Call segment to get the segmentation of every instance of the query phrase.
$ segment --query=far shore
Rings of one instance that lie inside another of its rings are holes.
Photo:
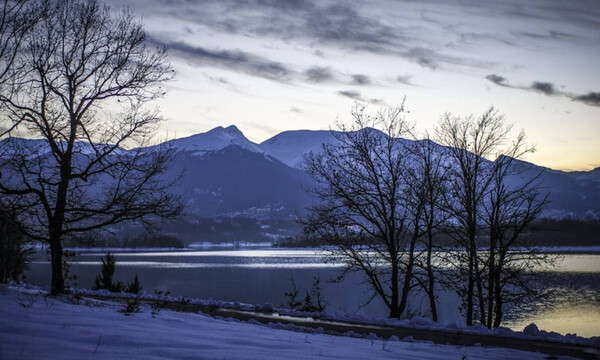
[[[261,250],[286,251],[290,250],[319,251],[327,250],[327,247],[301,247],[287,246],[283,247],[270,243],[245,243],[241,244],[227,243],[205,243],[181,248],[165,247],[83,247],[71,247],[65,248],[65,251],[70,251],[80,253],[104,253],[108,252],[119,253],[160,252],[179,252],[202,251],[242,250]],[[541,246],[535,247],[532,249],[543,253],[560,254],[600,254],[600,245],[595,246]],[[455,250],[450,247],[445,250]],[[41,247],[40,251],[46,247]]]

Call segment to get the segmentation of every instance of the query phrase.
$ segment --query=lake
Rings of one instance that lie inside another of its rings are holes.
[[[248,250],[206,249],[194,251],[140,252],[115,252],[117,264],[115,279],[124,282],[131,281],[137,273],[144,289],[150,292],[156,289],[170,291],[172,295],[259,304],[270,303],[276,306],[285,305],[288,300],[284,293],[292,289],[292,277],[302,297],[311,286],[315,277],[320,278],[328,313],[353,313],[374,317],[383,317],[387,315],[384,305],[376,298],[369,305],[361,307],[370,297],[369,289],[361,275],[357,273],[350,274],[343,282],[335,283],[328,281],[340,275],[341,263],[325,263],[323,252],[316,250],[282,250],[269,248]],[[503,325],[519,331],[534,321],[540,329],[562,333],[576,333],[582,336],[600,336],[600,254],[565,254],[555,270],[542,274],[550,282],[554,292],[553,296],[537,302],[524,302],[507,310]],[[100,269],[103,252],[81,252],[74,258],[71,267],[71,274],[76,274],[75,286],[91,288]],[[439,297],[441,322],[461,322],[462,318],[457,309],[461,301],[452,292],[440,292]],[[48,287],[50,281],[50,267],[46,255],[42,254],[35,259],[26,275],[29,283]],[[425,313],[428,308],[427,301],[417,293],[411,300],[413,314]]]

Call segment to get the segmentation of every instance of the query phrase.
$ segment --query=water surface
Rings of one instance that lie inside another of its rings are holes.
[[[374,299],[370,304],[363,306],[372,296],[360,273],[352,273],[341,283],[329,282],[340,274],[342,263],[338,261],[326,261],[324,252],[312,250],[275,250],[271,249],[233,250],[211,250],[122,253],[115,253],[117,264],[115,279],[127,283],[137,274],[145,290],[169,290],[172,295],[261,304],[270,303],[278,306],[287,304],[288,300],[284,293],[291,290],[293,280],[302,297],[311,286],[314,278],[320,277],[328,312],[356,313],[367,316],[385,317],[387,313],[381,301]],[[519,331],[534,321],[540,329],[562,333],[576,333],[583,336],[600,336],[600,255],[578,254],[565,254],[555,269],[543,275],[549,282],[554,291],[552,296],[535,303],[525,302],[508,309],[504,325]],[[92,287],[96,276],[100,270],[102,253],[81,253],[72,261],[71,274],[77,274],[76,285],[80,287]],[[444,322],[461,322],[462,318],[458,311],[459,299],[451,292],[439,292],[440,320]],[[46,286],[50,281],[49,263],[43,255],[33,262],[27,278],[30,283]],[[418,294],[412,298],[411,314],[426,314],[428,307],[426,299]]]

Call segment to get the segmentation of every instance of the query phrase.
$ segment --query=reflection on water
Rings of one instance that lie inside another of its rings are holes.
[[[600,255],[578,254],[571,254],[569,255],[564,255],[561,260],[557,265],[554,271],[562,273],[568,272],[591,273],[600,273]]]
[[[387,315],[384,305],[376,299],[367,306],[359,309],[371,296],[360,274],[352,273],[345,281],[338,283],[326,282],[338,275],[343,263],[337,261],[325,262],[324,252],[311,250],[251,250],[185,251],[161,252],[116,253],[117,267],[115,276],[116,280],[128,282],[137,274],[145,290],[151,291],[155,289],[168,290],[174,295],[263,304],[268,302],[278,306],[287,302],[284,292],[291,290],[291,276],[301,293],[311,288],[313,277],[320,277],[324,296],[328,303],[327,311],[331,313],[342,312],[382,317]],[[536,303],[520,303],[506,312],[506,326],[519,330],[534,321],[540,329],[562,333],[576,333],[583,336],[600,336],[600,255],[568,254],[562,258],[558,268],[544,275],[553,288],[553,295]],[[72,261],[71,273],[77,274],[76,286],[91,287],[100,269],[102,253],[82,253]],[[461,321],[458,312],[459,299],[453,293],[441,292],[439,296],[440,310],[440,320],[444,322]],[[42,256],[33,263],[27,275],[29,282],[47,287],[50,281],[49,262]],[[412,300],[414,314],[426,312],[428,308],[426,300],[417,294]]]
[[[532,323],[536,323],[539,328],[549,331],[554,331],[562,334],[575,333],[580,336],[585,336],[587,337],[600,335],[600,314],[598,306],[594,306],[590,304],[580,304],[576,306],[566,303],[560,303],[551,309],[531,314],[519,320],[506,322],[505,326],[519,330]]]

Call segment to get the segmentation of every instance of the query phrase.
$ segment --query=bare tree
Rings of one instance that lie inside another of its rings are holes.
[[[512,128],[495,109],[491,108],[478,118],[471,117],[459,118],[447,114],[442,117],[436,130],[438,141],[443,145],[450,161],[449,174],[449,189],[445,201],[445,209],[450,215],[447,232],[464,251],[450,252],[445,260],[455,265],[459,277],[449,282],[463,297],[466,304],[466,323],[472,326],[475,315],[479,315],[479,322],[490,327],[499,326],[502,314],[502,304],[509,298],[518,299],[522,289],[530,295],[533,291],[524,280],[525,274],[537,264],[544,262],[545,256],[539,257],[530,251],[518,251],[530,224],[539,215],[546,198],[541,197],[535,178],[519,185],[519,181],[508,181],[514,160],[535,149],[526,145],[524,132],[520,133],[514,141],[508,141]]]
[[[477,248],[477,239],[479,228],[479,215],[483,202],[493,178],[494,168],[486,158],[495,155],[498,149],[503,146],[511,128],[504,125],[503,117],[491,108],[478,118],[472,116],[461,118],[446,114],[442,117],[436,129],[436,134],[438,142],[446,147],[446,153],[452,162],[450,182],[450,191],[446,207],[456,224],[450,233],[457,244],[464,248],[465,253],[459,252],[455,254],[459,257],[456,264],[460,265],[466,262],[466,273],[467,281],[464,296],[466,304],[466,319],[467,325],[473,325],[473,320],[476,289],[480,305],[479,312],[482,317],[485,312],[483,302],[483,292]],[[464,269],[459,265],[460,270]]]
[[[49,242],[51,250],[52,277],[51,294],[64,293],[64,279],[61,266],[63,255],[62,242],[65,237],[127,221],[148,222],[153,217],[172,217],[181,211],[181,202],[168,191],[171,183],[162,177],[170,158],[170,152],[148,146],[162,118],[156,109],[148,108],[148,104],[164,95],[163,84],[174,76],[165,49],[153,49],[145,46],[146,34],[141,25],[126,8],[112,16],[109,8],[92,1],[60,1],[53,3],[44,16],[25,37],[15,58],[12,72],[0,92],[0,116],[9,129],[18,128],[28,136],[39,140],[8,138],[2,140],[0,162],[0,192],[4,195],[3,200],[17,205],[25,231],[31,238]]]
[[[536,275],[540,270],[552,265],[557,258],[553,255],[537,252],[532,248],[527,236],[533,221],[538,217],[547,201],[547,196],[541,193],[537,176],[525,182],[510,180],[520,174],[515,165],[515,159],[524,153],[534,150],[525,146],[523,133],[521,133],[511,147],[512,153],[498,157],[495,162],[495,172],[490,191],[484,204],[482,214],[488,238],[487,251],[482,253],[482,261],[487,274],[484,284],[486,307],[487,312],[484,324],[490,328],[500,326],[503,315],[503,309],[506,304],[514,303],[529,297],[537,297],[540,293],[536,286],[539,282]]]
[[[0,208],[0,282],[3,283],[10,280],[19,281],[25,270],[29,269],[30,257],[33,252],[33,247],[27,244],[27,239],[15,223],[12,215],[9,209]]]
[[[18,73],[19,69],[15,69],[15,60],[26,36],[33,28],[33,27],[41,18],[47,5],[46,3],[38,3],[33,1],[23,0],[2,0],[0,4],[0,89],[8,82],[11,75]],[[0,129],[0,135],[12,129]]]
[[[415,279],[427,296],[429,303],[432,320],[437,321],[438,317],[436,302],[437,295],[436,290],[436,275],[438,268],[434,258],[440,247],[437,243],[436,238],[441,229],[448,219],[448,214],[444,209],[444,195],[447,190],[447,180],[446,173],[448,169],[444,162],[444,153],[439,145],[430,140],[429,135],[425,134],[424,139],[416,140],[406,148],[410,154],[409,166],[407,167],[405,180],[407,187],[406,193],[409,199],[406,203],[413,209],[421,209],[414,213],[416,226],[412,235],[420,235],[419,242],[424,250],[416,258],[416,264],[424,273],[414,273]]]
[[[406,308],[409,292],[413,286],[414,247],[417,235],[411,233],[415,224],[411,219],[422,209],[412,208],[408,212],[402,193],[406,188],[404,180],[406,153],[404,149],[402,136],[406,135],[410,129],[409,124],[405,121],[403,105],[371,115],[367,114],[364,106],[356,105],[352,112],[353,121],[350,127],[338,122],[339,131],[332,133],[335,138],[334,143],[323,145],[322,153],[310,154],[305,158],[307,171],[319,184],[312,192],[322,202],[312,208],[310,215],[304,220],[307,233],[319,237],[333,246],[331,255],[344,261],[346,265],[344,273],[358,271],[364,274],[373,291],[372,299],[378,296],[388,308],[390,317],[399,318]]]

